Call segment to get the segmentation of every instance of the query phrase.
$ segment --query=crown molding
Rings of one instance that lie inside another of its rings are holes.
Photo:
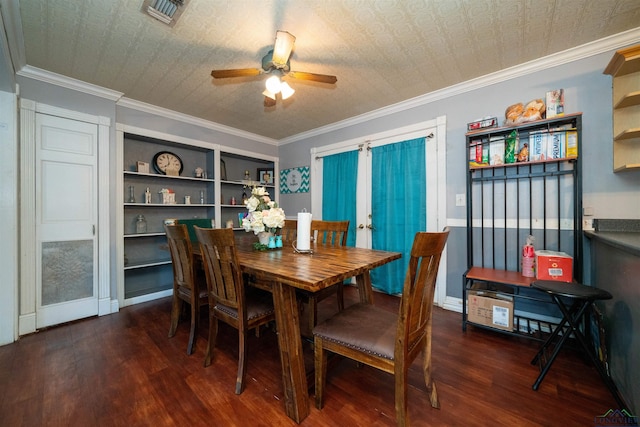
[[[117,106],[129,108],[189,124],[244,138],[249,140],[272,145],[279,145],[277,140],[241,130],[167,109],[139,101],[124,97],[123,93],[98,86],[35,67],[26,65],[16,74],[22,77],[29,78],[102,98],[116,102]]]
[[[244,138],[249,140],[263,143],[271,145],[278,145],[278,141],[274,139],[266,137],[214,122],[177,112],[150,104],[124,97],[116,101],[118,106],[129,108],[190,124],[201,127]]]
[[[640,27],[604,38],[576,47],[508,68],[458,84],[422,95],[385,107],[347,119],[281,139],[278,145],[284,145],[324,134],[344,128],[424,105],[508,80],[532,74],[547,69],[621,48],[640,41]]]
[[[16,74],[22,77],[29,78],[80,92],[113,101],[116,101],[122,97],[124,93],[108,89],[79,80],[48,71],[32,66],[26,65],[19,70]]]
[[[640,41],[640,27],[531,61],[445,88],[347,119],[278,140],[220,124],[124,97],[122,93],[27,65],[23,66],[16,74],[22,77],[30,78],[114,101],[117,105],[153,114],[257,142],[278,146],[284,145],[352,126],[434,102],[508,80],[524,76],[547,69],[621,48]]]

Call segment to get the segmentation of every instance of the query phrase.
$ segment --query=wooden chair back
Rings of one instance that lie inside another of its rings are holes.
[[[178,224],[174,225],[164,225],[167,238],[172,264],[174,279],[174,289],[181,287],[189,289],[194,289],[195,278],[194,271],[194,267],[191,241],[189,237],[187,226],[183,224]]]
[[[346,246],[347,237],[349,225],[349,221],[334,221],[312,220],[311,225],[311,236],[314,241],[320,244],[330,246]]]
[[[425,346],[420,344],[426,339],[430,342],[431,334],[431,320],[437,274],[442,253],[448,238],[449,229],[445,228],[443,232],[437,233],[420,232],[416,234],[410,254],[409,263],[404,283],[400,306],[395,347],[395,363],[410,363]]]
[[[196,266],[193,258],[192,245],[186,225],[182,224],[164,225],[172,263],[173,275],[173,292],[170,327],[168,337],[174,337],[183,307],[183,302],[190,303],[190,332],[187,350],[187,354],[192,354],[195,347],[199,322],[199,308],[208,304],[208,300],[204,276]]]
[[[436,387],[431,375],[431,331],[432,311],[436,280],[441,256],[450,231],[446,227],[442,233],[417,233],[412,246],[398,314],[394,314],[370,304],[355,304],[348,307],[330,319],[313,328],[314,340],[316,387],[315,393],[316,407],[322,409],[326,374],[327,358],[325,350],[335,353],[394,375],[395,379],[395,398],[396,420],[399,427],[408,425],[407,393],[408,387],[408,371],[414,359],[423,352],[423,373],[426,387],[432,407],[440,408]]]
[[[275,319],[275,314],[271,294],[255,289],[246,290],[238,258],[234,232],[230,229],[207,229],[194,227],[198,239],[206,275],[209,293],[209,336],[204,364],[205,367],[210,365],[214,351],[218,327],[218,319],[237,329],[239,336],[238,369],[235,392],[240,395],[244,388],[245,373],[247,365],[247,332],[251,329],[258,331],[261,326],[267,324]]]
[[[281,230],[281,232],[283,243],[292,243],[296,241],[297,235],[297,220],[286,219],[283,227]]]
[[[238,310],[238,318],[243,319],[242,315],[244,296],[244,286],[236,249],[234,233],[232,229],[204,229],[196,226],[194,227],[200,246],[209,292],[216,302],[228,307]]]

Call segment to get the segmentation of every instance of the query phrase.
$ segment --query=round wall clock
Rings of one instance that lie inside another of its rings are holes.
[[[155,154],[152,164],[155,170],[160,174],[173,175],[175,176],[180,175],[183,170],[183,163],[179,156],[173,153],[166,151],[162,151]]]

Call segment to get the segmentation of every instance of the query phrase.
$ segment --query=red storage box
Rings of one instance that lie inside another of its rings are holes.
[[[567,253],[547,250],[539,250],[535,252],[536,258],[536,279],[543,280],[554,280],[568,282],[572,282],[573,278],[572,274],[573,270],[573,258],[569,255]]]

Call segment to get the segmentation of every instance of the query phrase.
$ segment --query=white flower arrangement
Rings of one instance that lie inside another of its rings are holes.
[[[268,193],[264,187],[254,187],[251,193],[251,197],[245,203],[248,213],[242,220],[242,226],[246,232],[253,231],[256,235],[261,232],[271,232],[275,234],[278,228],[284,227],[285,215],[283,209],[279,208],[277,203],[271,200]]]

